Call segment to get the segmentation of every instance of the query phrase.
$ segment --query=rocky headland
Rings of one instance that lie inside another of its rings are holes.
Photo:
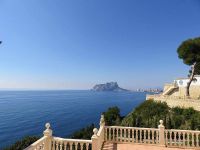
[[[107,82],[109,83],[101,84],[97,84],[91,89],[94,91],[118,91],[116,92],[125,91],[129,91],[126,89],[124,89],[120,87],[119,86],[117,82]]]

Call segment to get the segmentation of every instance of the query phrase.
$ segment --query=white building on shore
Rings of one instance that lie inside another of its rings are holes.
[[[159,94],[149,95],[146,96],[146,100],[152,100],[166,102],[171,107],[179,106],[182,107],[192,107],[195,109],[200,111],[200,76],[198,75],[196,75],[190,86],[189,90],[190,92],[190,97],[187,97],[186,94],[186,89],[189,78],[179,78],[173,81],[174,82],[169,84],[169,83],[164,85],[163,92]]]

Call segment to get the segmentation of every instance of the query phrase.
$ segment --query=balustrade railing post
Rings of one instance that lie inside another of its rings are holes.
[[[160,146],[165,146],[165,128],[163,124],[163,120],[158,121],[160,122],[160,125],[158,125],[159,133],[159,142]]]
[[[103,145],[104,139],[104,135],[105,137],[104,132],[105,124],[104,115],[101,115],[100,123],[99,124],[100,126],[99,130],[96,128],[93,129],[94,134],[93,135],[91,139],[92,139],[92,150],[101,150],[101,149]]]
[[[46,129],[43,133],[43,135],[47,137],[46,141],[45,142],[44,150],[51,150],[51,144],[52,134],[52,130],[50,128],[50,123],[46,123],[45,125]]]
[[[92,141],[92,150],[98,150],[98,137],[97,132],[98,134],[98,130],[99,129],[95,128],[94,127],[93,132],[94,133],[91,139]]]

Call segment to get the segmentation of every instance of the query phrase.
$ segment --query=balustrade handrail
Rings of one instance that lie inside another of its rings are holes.
[[[86,143],[90,143],[91,145],[92,141],[93,140],[89,140],[77,139],[70,139],[58,137],[53,137],[52,140],[60,141],[73,142]]]
[[[174,132],[178,132],[191,133],[200,133],[200,131],[196,130],[186,130],[172,129],[165,129],[165,131],[171,132],[169,131]]]
[[[150,128],[136,127],[131,127],[117,126],[105,126],[105,128],[113,128],[126,129],[136,129],[149,130],[160,130],[157,128]]]

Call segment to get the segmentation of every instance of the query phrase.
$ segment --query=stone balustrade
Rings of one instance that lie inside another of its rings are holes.
[[[159,142],[159,131],[158,129],[150,128],[146,128],[130,127],[112,126],[106,126],[105,129],[105,140],[110,142],[121,143],[136,143],[153,144],[158,144]]]
[[[73,139],[66,139],[58,137],[53,137],[51,143],[52,141],[51,150],[91,150],[92,142],[91,140],[87,140]]]
[[[44,136],[24,150],[101,150],[105,142],[118,143],[141,144],[148,144],[162,146],[170,147],[191,148],[200,148],[200,131],[185,130],[165,129],[165,128],[161,119],[158,128],[146,128],[134,127],[112,126],[105,126],[104,116],[101,114],[100,126],[99,130],[96,128],[93,130],[94,134],[91,138],[91,140],[68,139],[57,137],[52,136],[52,131],[48,122],[46,125],[46,130],[43,132]]]
[[[176,130],[172,129],[170,130],[165,130],[165,142],[168,147],[181,147],[185,148],[186,147],[194,147],[199,148],[200,146],[200,131],[184,130]]]

